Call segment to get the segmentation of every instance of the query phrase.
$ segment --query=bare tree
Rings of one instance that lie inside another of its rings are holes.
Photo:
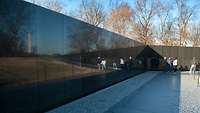
[[[171,29],[172,25],[172,23],[170,19],[170,10],[171,8],[169,4],[165,5],[161,3],[160,2],[160,7],[158,15],[157,13],[160,22],[159,26],[160,24],[159,28],[160,32],[160,38],[166,38],[167,32],[167,31]]]
[[[158,6],[160,6],[157,14],[160,22],[158,26],[159,28],[158,38],[161,39],[162,44],[165,45],[169,46],[173,46],[175,41],[174,32],[175,32],[174,29],[174,20],[170,12],[173,8],[173,6],[170,1],[170,3],[163,3],[165,2],[161,3],[160,1],[160,5]]]
[[[32,3],[46,8],[60,13],[66,14],[66,9],[64,5],[64,3],[59,0],[26,0]]]
[[[175,0],[176,2],[177,7],[178,11],[177,24],[178,29],[179,41],[179,45],[182,46],[187,45],[187,39],[189,35],[188,31],[188,27],[189,21],[190,21],[192,16],[193,16],[195,11],[197,7],[197,5],[189,6],[187,4],[187,0]]]
[[[44,6],[47,8],[57,12],[61,12],[59,13],[63,12],[64,8],[64,7],[63,3],[57,0],[47,0],[44,2]]]
[[[136,19],[137,20],[135,24],[134,23],[133,31],[137,36],[139,41],[143,42],[145,44],[150,44],[154,41],[152,41],[152,37],[153,33],[151,28],[152,26],[152,19],[157,15],[160,5],[160,1],[158,0],[136,0],[136,7],[135,11]]]
[[[200,22],[199,24],[195,25],[197,24],[193,24],[191,29],[190,38],[189,39],[193,47],[199,47],[200,45]]]
[[[101,1],[93,0],[81,0],[80,11],[79,10],[80,15],[79,13],[81,19],[86,22],[95,26],[99,26],[104,20],[105,18],[105,14],[106,16],[102,3],[101,5]]]
[[[124,2],[120,2],[122,3],[116,4],[116,6],[114,6],[107,18],[106,23],[107,28],[111,29],[112,30],[123,35],[127,35],[126,34],[128,31],[130,27],[130,24],[132,20],[133,11],[131,7],[130,7],[128,3]]]

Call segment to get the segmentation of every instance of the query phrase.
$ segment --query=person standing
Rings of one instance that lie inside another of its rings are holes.
[[[99,57],[98,56],[97,61],[98,70],[101,70],[101,58]]]
[[[178,61],[176,57],[173,61],[173,69],[175,73],[177,71]]]
[[[102,68],[102,70],[106,70],[106,60],[104,58],[101,62]]]

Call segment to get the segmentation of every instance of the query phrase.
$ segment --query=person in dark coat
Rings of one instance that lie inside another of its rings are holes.
[[[101,70],[101,57],[98,57],[96,62],[98,67],[98,70]]]

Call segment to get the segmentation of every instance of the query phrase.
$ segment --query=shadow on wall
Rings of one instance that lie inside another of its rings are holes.
[[[182,71],[188,71],[191,65],[192,61],[192,60],[195,56],[197,68],[198,71],[200,68],[200,61],[199,56],[200,58],[200,51],[199,53],[200,48],[194,47],[185,47],[157,46],[146,46],[144,45],[142,46],[133,47],[129,48],[113,49],[109,50],[97,51],[79,54],[76,54],[65,56],[73,58],[72,61],[77,62],[77,61],[82,63],[83,64],[91,64],[96,65],[96,60],[99,56],[104,58],[108,61],[108,65],[112,66],[112,61],[113,59],[118,61],[117,64],[119,64],[119,59],[124,57],[125,61],[129,59],[130,55],[133,58],[134,62],[134,67],[135,69],[154,70],[165,70],[167,62],[167,59],[171,58],[172,62],[176,57],[178,61],[178,69]]]
[[[112,67],[112,64],[114,60],[117,64],[119,68],[120,66],[120,59],[123,58],[126,66],[127,65],[129,64],[130,57],[132,58],[133,62],[133,69],[150,70],[163,70],[164,68],[165,63],[163,57],[149,46],[139,46],[137,47],[125,48],[108,50],[98,51],[91,52],[79,54],[75,54],[66,56],[68,58],[62,58],[64,59],[68,59],[73,58],[69,61],[71,61],[76,64],[79,63],[83,64],[81,65],[88,64],[96,65],[96,61],[98,57],[100,57],[106,59],[107,63],[108,66]]]
[[[148,70],[163,70],[163,66],[162,68],[163,64],[164,66],[163,57],[151,48],[148,46],[146,46],[136,57],[136,59],[140,60],[138,61],[142,61],[143,66],[142,64],[143,69]]]

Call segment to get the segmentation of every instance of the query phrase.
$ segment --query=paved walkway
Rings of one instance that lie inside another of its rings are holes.
[[[120,102],[115,105],[109,109],[106,113],[179,113],[179,105],[180,85],[180,76],[176,75],[169,75],[163,74],[158,76],[157,76],[150,81],[142,87],[128,96]]]
[[[72,102],[72,103],[67,104],[50,111],[46,113],[103,113],[105,112],[111,107],[122,100],[123,100],[123,98],[129,95],[133,92],[141,87],[146,83],[156,76],[156,75],[160,73],[161,72],[147,72],[135,77],[134,77],[119,83],[107,88],[97,92],[85,97]]]
[[[186,73],[182,74],[181,79],[181,87],[180,104],[180,113],[200,113],[200,74],[192,75],[187,74],[189,73],[184,74]]]
[[[200,113],[200,88],[199,86],[200,78],[197,74],[196,76],[187,74],[187,73],[182,74],[178,73],[175,74],[171,73],[151,72],[147,72],[140,75],[119,83],[115,85],[97,92],[86,97],[77,100],[48,112],[46,113]]]

